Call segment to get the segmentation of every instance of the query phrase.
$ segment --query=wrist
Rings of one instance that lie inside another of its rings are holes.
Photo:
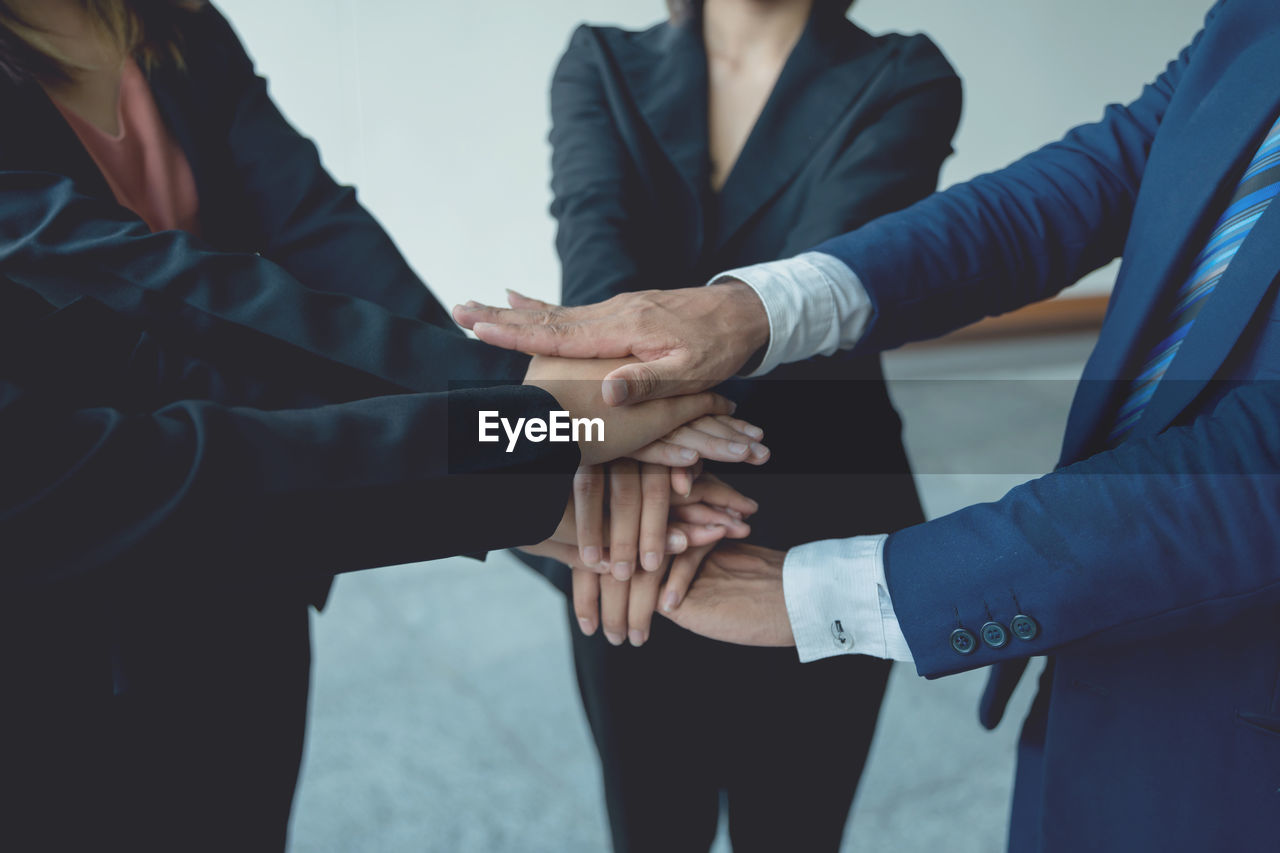
[[[740,372],[749,373],[760,361],[768,345],[770,337],[769,316],[763,301],[755,289],[745,282],[735,278],[730,278],[708,286],[712,289],[721,290],[725,295],[724,302],[727,307],[725,318],[735,337],[744,344],[743,348],[748,355]]]

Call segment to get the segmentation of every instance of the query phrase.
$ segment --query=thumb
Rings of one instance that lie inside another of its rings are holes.
[[[624,365],[606,375],[602,384],[602,395],[605,402],[612,406],[637,403],[658,398],[688,394],[701,388],[690,387],[687,381],[679,381],[684,368],[683,359],[673,353],[651,362],[640,362]]]

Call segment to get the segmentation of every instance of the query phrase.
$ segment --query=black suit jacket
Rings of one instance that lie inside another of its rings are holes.
[[[202,236],[155,232],[115,202],[105,180],[38,84],[0,81],[0,486],[0,554],[7,711],[6,772],[27,797],[5,803],[4,833],[35,825],[42,839],[17,846],[83,849],[75,833],[88,833],[94,849],[281,847],[300,750],[307,683],[307,601],[322,598],[331,573],[539,541],[557,524],[579,456],[572,445],[528,444],[514,453],[474,442],[478,408],[543,418],[556,401],[540,390],[512,386],[448,392],[452,381],[521,379],[526,359],[465,339],[367,211],[323,170],[314,147],[283,120],[227,22],[214,9],[180,14],[187,68],[158,67],[149,78],[160,111],[191,163],[199,191]]]
[[[591,303],[628,290],[696,286],[725,269],[786,257],[932,193],[961,113],[961,83],[939,50],[924,36],[871,36],[841,16],[816,11],[801,35],[722,190],[711,192],[707,132],[707,61],[698,19],[637,32],[584,25],[575,32],[552,80],[553,214],[558,222],[557,245],[563,268],[563,300],[568,304]],[[780,367],[765,380],[731,383],[722,390],[740,402],[739,415],[764,427],[775,457],[759,471],[727,465],[718,472],[761,502],[752,541],[781,548],[816,539],[901,528],[923,518],[900,439],[901,426],[884,388],[878,358],[837,356]],[[563,585],[565,573],[544,562],[539,568]]]

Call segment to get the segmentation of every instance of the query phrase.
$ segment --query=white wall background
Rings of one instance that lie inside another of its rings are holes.
[[[553,224],[548,215],[547,83],[573,26],[583,19],[639,27],[657,21],[666,7],[657,0],[218,0],[272,84],[273,94],[293,121],[318,142],[326,163],[340,180],[357,185],[366,204],[388,228],[415,267],[447,304],[471,298],[499,302],[507,285],[550,299],[558,293],[558,268],[552,245]],[[927,31],[948,55],[965,81],[966,107],[953,158],[943,172],[946,184],[1001,166],[1081,122],[1095,120],[1106,102],[1130,100],[1196,32],[1211,0],[859,0],[852,16],[869,30]]]

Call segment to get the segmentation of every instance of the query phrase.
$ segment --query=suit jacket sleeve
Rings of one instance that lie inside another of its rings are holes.
[[[1120,255],[1152,141],[1178,84],[1200,41],[1201,33],[1131,105],[1109,107],[1101,121],[1072,130],[1063,140],[1049,145],[998,171],[975,179],[816,247],[838,258],[858,274],[874,305],[874,315],[855,351],[872,352],[931,337],[1048,297]],[[1211,20],[1221,2],[1208,13]]]
[[[941,52],[927,37],[920,35],[908,38],[892,69],[895,84],[890,96],[875,107],[867,121],[852,127],[838,158],[807,200],[807,214],[789,231],[782,257],[789,257],[865,223],[918,201],[935,191],[942,162],[952,153],[951,142],[961,116],[962,84]]]
[[[357,200],[355,188],[338,185],[322,166],[316,146],[289,125],[268,94],[266,81],[256,74],[252,63],[228,22],[211,6],[195,17],[195,24],[211,31],[207,37],[216,58],[198,72],[222,78],[219,91],[226,94],[225,114],[234,179],[244,190],[244,215],[251,220],[258,251],[311,288],[369,300],[392,312],[445,328],[461,336],[446,310],[406,262],[386,232]]]
[[[392,312],[372,302],[345,294],[320,292],[305,286],[281,266],[258,254],[217,251],[187,233],[176,231],[150,233],[143,223],[118,206],[81,193],[68,177],[44,172],[0,171],[0,264],[10,278],[60,307],[88,295],[157,335],[215,363],[240,363],[249,351],[298,351],[380,380],[380,391],[448,391],[450,379],[522,379],[526,358],[467,339],[458,333]]]
[[[0,386],[0,551],[7,555],[0,581],[12,588],[103,576],[116,571],[195,571],[208,565],[264,583],[305,573],[314,576],[523,544],[544,539],[558,523],[579,457],[574,444],[527,443],[508,454],[503,445],[476,442],[477,412],[500,408],[506,416],[546,417],[555,399],[537,388],[509,387],[372,398],[334,406],[268,412],[189,400],[139,412],[103,406],[79,408],[51,399],[47,391],[2,378]]]
[[[1251,609],[1280,605],[1280,432],[1280,390],[1273,381],[1241,385],[1226,395],[1211,413],[1149,438],[1136,439],[1016,488],[996,503],[977,505],[889,536],[885,550],[887,580],[897,616],[921,675],[934,676],[1048,651],[1069,643],[1117,643],[1184,630],[1208,631]],[[959,656],[948,645],[949,632],[961,626],[975,633],[990,618],[1007,625],[1018,614],[1030,615],[1041,627],[1033,642],[1015,641],[999,651],[982,644],[974,654]]]
[[[638,254],[629,235],[635,232],[629,211],[639,178],[613,120],[587,26],[577,29],[553,76],[550,93],[552,125],[552,187],[554,198],[551,211],[558,223],[556,245],[562,266],[562,301],[569,306],[599,302],[619,293],[638,289],[643,285]]]

